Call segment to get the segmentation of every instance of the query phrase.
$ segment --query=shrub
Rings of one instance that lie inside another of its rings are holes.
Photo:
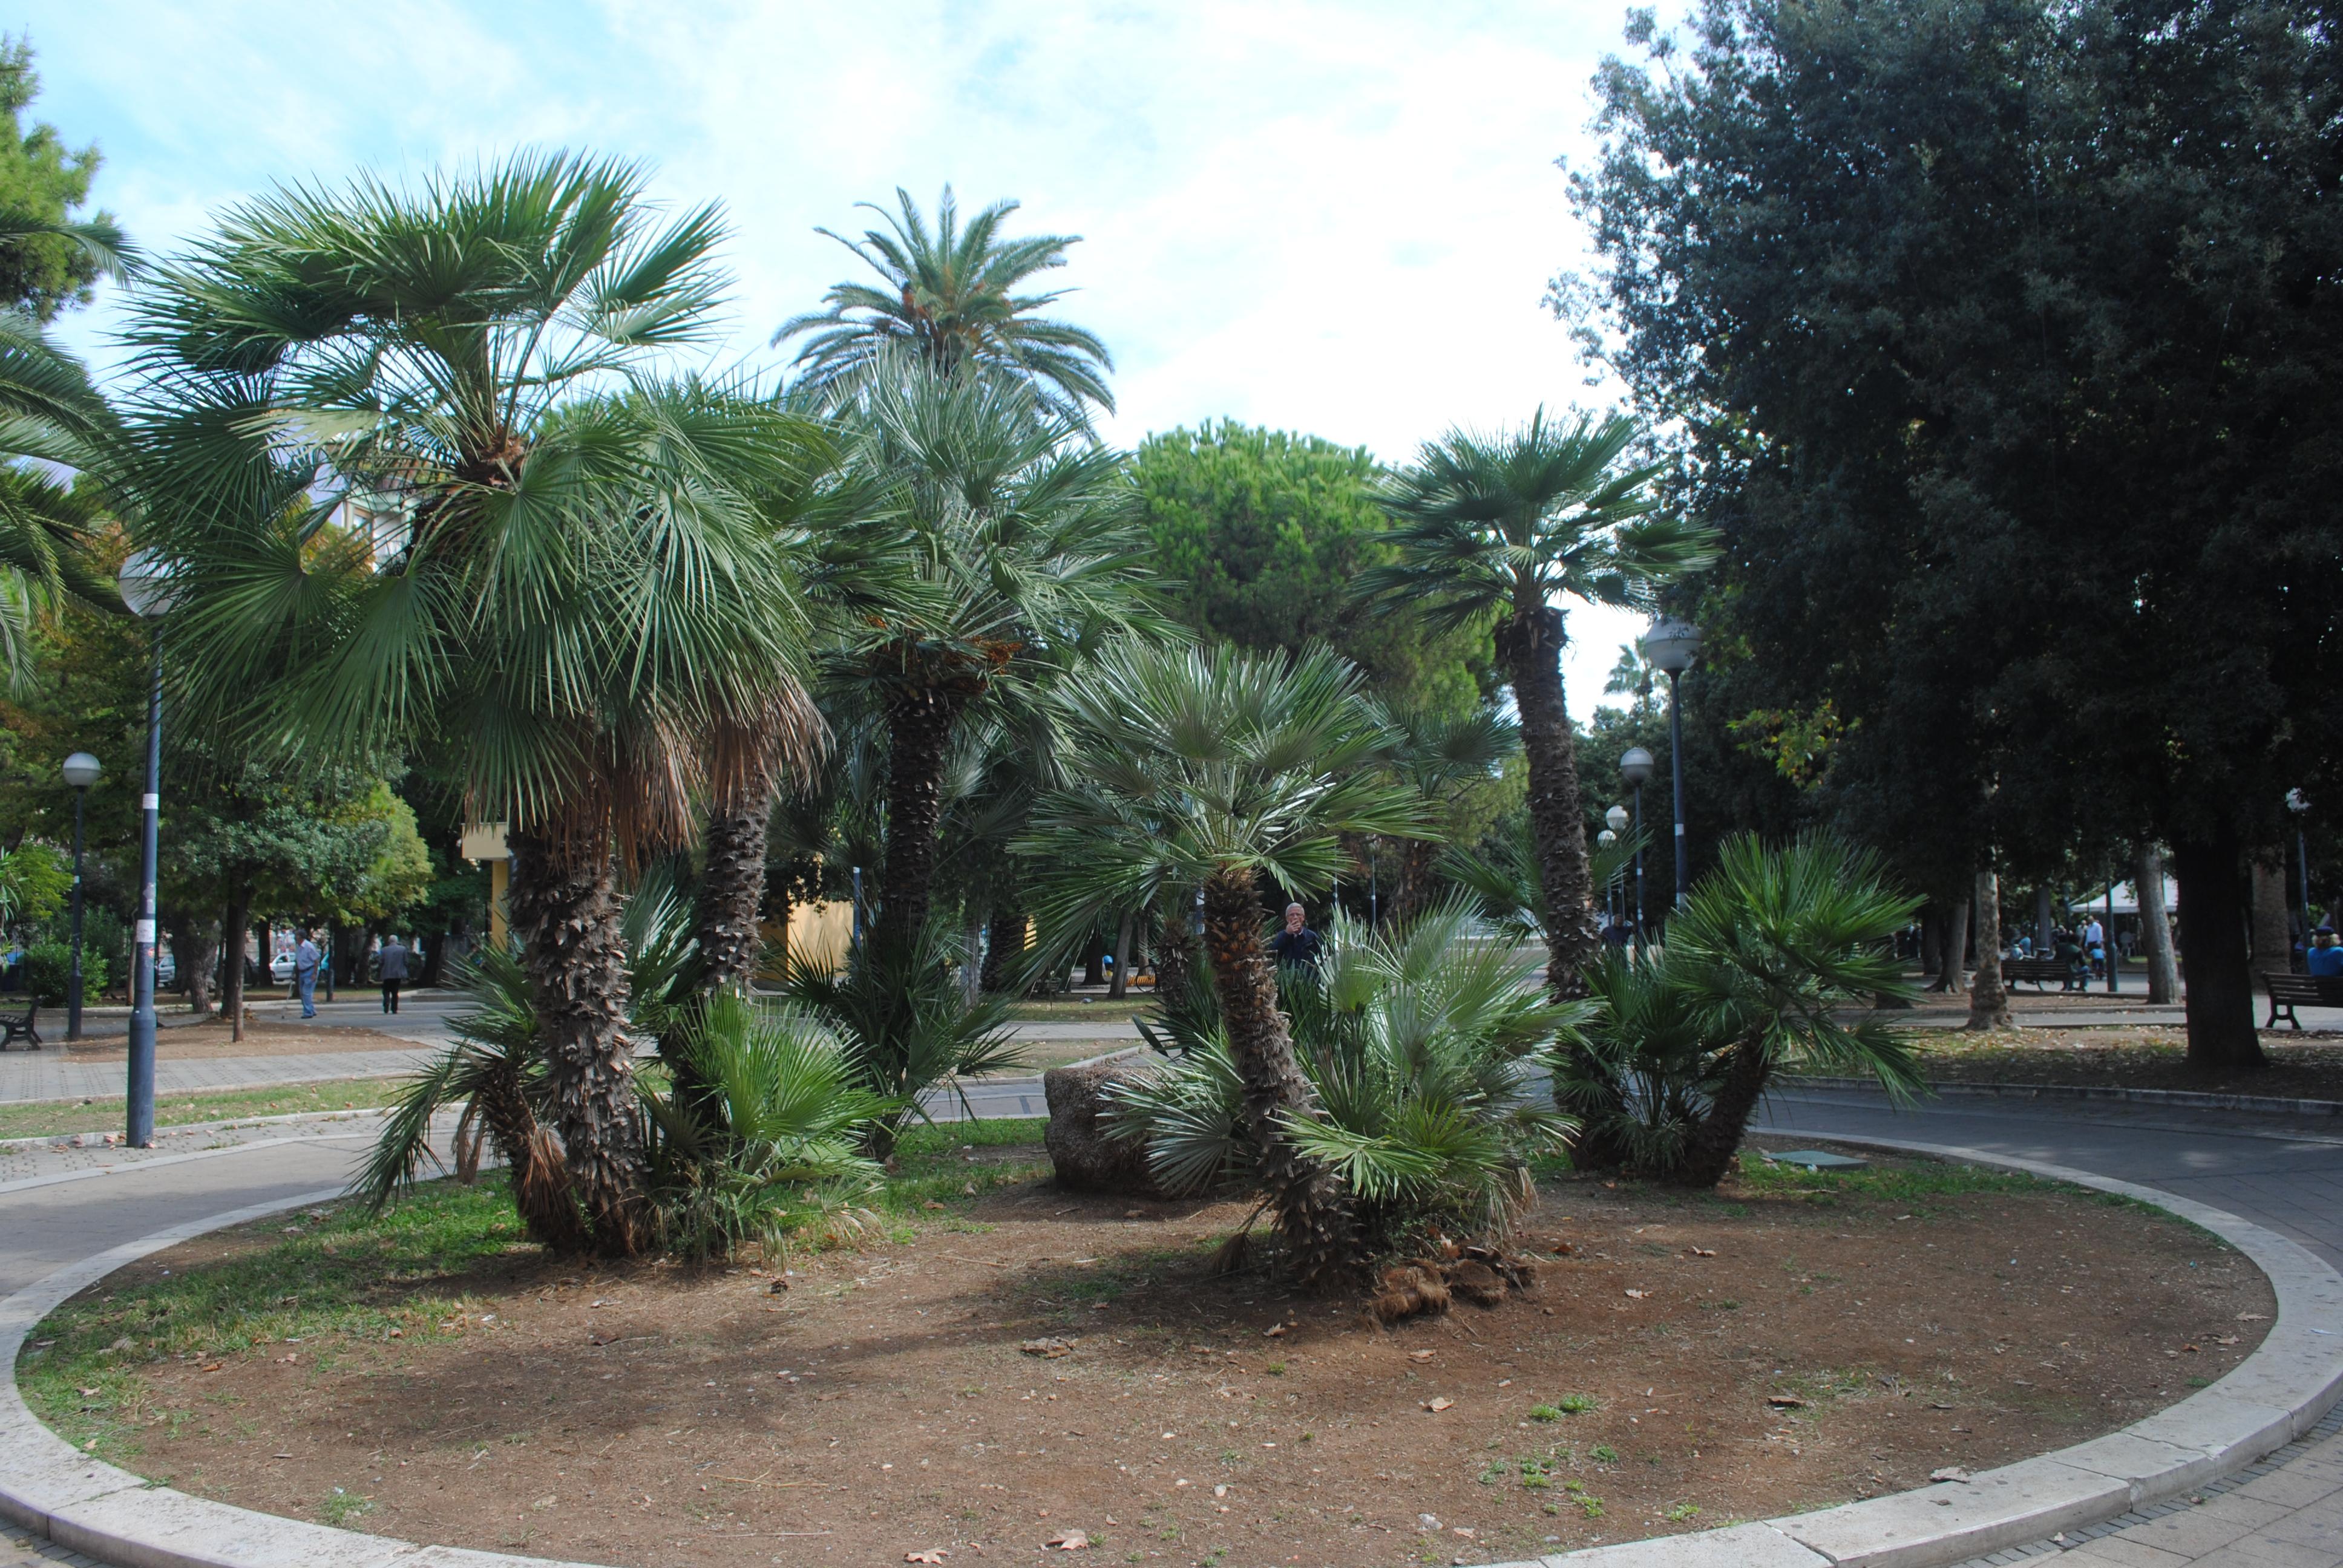
[[[1534,1195],[1529,1161],[1559,1145],[1571,1123],[1525,1092],[1561,1025],[1585,1011],[1550,1003],[1534,980],[1536,957],[1476,939],[1473,914],[1462,902],[1438,907],[1399,933],[1369,933],[1338,918],[1319,970],[1283,971],[1280,1000],[1290,1015],[1296,1058],[1310,1081],[1318,1114],[1286,1121],[1293,1142],[1335,1172],[1351,1192],[1366,1256],[1400,1251],[1433,1231],[1494,1239],[1510,1231]],[[1151,1171],[1167,1192],[1253,1188],[1250,1142],[1240,1135],[1243,1090],[1225,1039],[1204,1008],[1171,1018],[1151,1038],[1178,1053],[1169,1065],[1110,1090],[1114,1135],[1146,1139]]]
[[[23,987],[42,1006],[55,1007],[67,1004],[72,957],[69,942],[49,940],[30,945],[25,951],[22,965]],[[85,941],[83,955],[84,998],[92,1002],[105,992],[110,977],[106,955]]]

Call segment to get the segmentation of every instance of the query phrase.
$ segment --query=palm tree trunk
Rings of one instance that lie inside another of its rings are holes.
[[[2251,899],[2252,967],[2257,973],[2291,974],[2293,947],[2287,886],[2288,851],[2283,842],[2257,847],[2250,859]]]
[[[890,746],[885,858],[880,911],[871,931],[871,940],[892,951],[908,951],[924,928],[928,917],[941,802],[940,781],[959,703],[945,693],[923,689],[898,695],[889,705],[888,722]]]
[[[1673,1180],[1682,1185],[1714,1189],[1729,1171],[1771,1072],[1772,1058],[1761,1040],[1748,1038],[1736,1046],[1706,1115],[1694,1123],[1687,1138],[1684,1155]]]
[[[2171,929],[2164,898],[2164,864],[2159,851],[2152,847],[2141,850],[2136,859],[2134,879],[2142,925],[2142,945],[2147,957],[2148,974],[2148,1000],[2153,1004],[2170,1004],[2179,997],[2179,984]]]
[[[1110,1000],[1121,1000],[1127,996],[1129,978],[1132,970],[1131,950],[1134,929],[1134,913],[1127,909],[1121,915],[1115,942],[1114,969],[1108,993]]]
[[[1285,1018],[1277,1006],[1275,979],[1260,935],[1263,914],[1249,871],[1225,869],[1205,881],[1205,944],[1229,1040],[1244,1089],[1245,1132],[1254,1149],[1257,1169],[1303,1282],[1330,1282],[1356,1265],[1356,1226],[1347,1194],[1335,1174],[1305,1155],[1280,1131],[1281,1118],[1315,1116],[1314,1096],[1295,1058]]]
[[[1007,908],[994,909],[989,920],[987,947],[980,979],[983,990],[996,994],[1011,989],[1017,984],[1017,971],[1023,959],[1029,918],[1023,911]]]
[[[244,1040],[246,950],[249,938],[250,894],[245,884],[239,884],[224,907],[220,926],[225,950],[222,994],[222,1005],[230,1023],[231,1042]]]
[[[2240,846],[2234,831],[2219,826],[2202,838],[2177,839],[2172,846],[2187,943],[2180,953],[2186,983],[2187,1065],[2194,1071],[2208,1074],[2258,1070],[2268,1066],[2255,1026],[2253,981],[2247,947]]]
[[[1977,962],[1971,987],[1970,1010],[1966,1028],[1973,1030],[2000,1030],[2013,1027],[2007,991],[2003,980],[1999,951],[1999,889],[1996,872],[1989,869],[1976,872],[1975,888]]]
[[[711,809],[704,829],[704,866],[697,890],[695,930],[700,960],[699,989],[703,995],[746,985],[763,942],[758,919],[765,882],[767,829],[772,798],[767,789],[752,789],[727,809]]]
[[[515,831],[508,896],[514,927],[521,938],[523,960],[538,999],[540,1040],[548,1060],[551,1100],[566,1166],[588,1224],[591,1249],[608,1257],[638,1253],[650,1240],[645,1191],[645,1150],[632,1079],[633,1041],[626,1031],[626,953],[607,837],[594,827]]]
[[[1592,913],[1592,888],[1584,824],[1574,758],[1574,739],[1566,712],[1559,660],[1564,639],[1560,610],[1541,606],[1534,612],[1520,612],[1500,630],[1498,653],[1505,662],[1520,717],[1527,775],[1527,807],[1543,875],[1549,988],[1558,999],[1584,994],[1578,971],[1596,957],[1601,940]]]

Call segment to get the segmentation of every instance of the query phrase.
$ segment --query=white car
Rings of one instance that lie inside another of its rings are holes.
[[[275,982],[281,985],[290,984],[293,979],[296,959],[291,951],[277,953],[270,960],[269,972]]]

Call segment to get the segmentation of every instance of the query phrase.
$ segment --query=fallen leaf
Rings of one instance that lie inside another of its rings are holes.
[[[2234,1321],[2249,1322],[2268,1321],[2268,1316],[2264,1314],[2250,1312],[2240,1312]]]
[[[1697,1257],[1715,1257],[1716,1254],[1714,1249],[1705,1249],[1695,1246],[1690,1249],[1692,1255]]]
[[[202,1365],[200,1370],[206,1372],[216,1372],[222,1370],[224,1362],[212,1362]]]
[[[1453,1406],[1454,1401],[1442,1395],[1423,1402],[1422,1409],[1436,1413],[1446,1411]]]
[[[1795,1396],[1785,1395],[1772,1395],[1766,1400],[1769,1406],[1781,1409],[1805,1409],[1806,1402],[1803,1399]]]
[[[1074,1551],[1089,1548],[1090,1542],[1086,1533],[1079,1530],[1070,1530],[1052,1536],[1044,1543],[1046,1547],[1055,1548],[1063,1551]]]
[[[1264,1337],[1275,1338],[1283,1336],[1287,1332],[1287,1327],[1283,1324],[1275,1324],[1264,1332]]]
[[[1433,1359],[1435,1351],[1429,1349],[1409,1352],[1409,1359],[1413,1362],[1420,1363],[1427,1362]]]
[[[1639,1300],[1644,1299],[1646,1294],[1644,1291],[1635,1289],[1629,1289],[1624,1292],[1625,1296],[1631,1299]]]
[[[905,1553],[904,1561],[908,1563],[941,1564],[950,1553],[943,1548]]]
[[[1075,1343],[1071,1338],[1047,1337],[1022,1342],[1019,1348],[1024,1354],[1048,1359],[1056,1359],[1071,1354]]]
[[[2197,1353],[2200,1352],[2200,1348],[2197,1343],[2184,1343],[2181,1348],[2184,1352]]]
[[[2217,1336],[2214,1342],[2222,1346],[2234,1346],[2239,1342],[2239,1337],[2232,1334],[2227,1336]]]
[[[1930,1483],[1966,1483],[1971,1480],[1970,1473],[1964,1468],[1956,1466],[1946,1466],[1932,1472],[1929,1477]]]

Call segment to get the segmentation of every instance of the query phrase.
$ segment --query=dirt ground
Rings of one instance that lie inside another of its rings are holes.
[[[1689,1198],[1571,1177],[1547,1186],[1523,1240],[1551,1255],[1535,1293],[1379,1332],[1363,1322],[1356,1301],[1293,1296],[1263,1274],[1210,1275],[1209,1251],[1245,1218],[1240,1207],[1080,1197],[1030,1181],[857,1250],[794,1258],[782,1292],[759,1270],[580,1269],[516,1251],[475,1275],[392,1287],[465,1297],[448,1339],[270,1344],[242,1355],[166,1361],[145,1372],[154,1421],[138,1468],[206,1496],[410,1538],[622,1564],[896,1563],[931,1550],[956,1563],[1031,1553],[1071,1529],[1101,1559],[1175,1563],[1483,1562],[1707,1526],[1923,1484],[1938,1467],[1987,1468],[2121,1425],[2221,1375],[2258,1343],[2273,1305],[2259,1273],[2206,1235],[2151,1212],[2057,1189],[1855,1192],[1799,1175],[1783,1190]],[[176,1248],[115,1278],[138,1280],[275,1239],[265,1229]],[[984,1149],[963,1159],[1031,1159],[1033,1151]]]
[[[2197,1075],[2185,1064],[2186,1031],[2177,1023],[2121,1028],[2022,1028],[1972,1035],[1957,1030],[1916,1032],[1923,1072],[1932,1081],[2114,1086],[2343,1101],[2343,1040],[2331,1033],[2280,1030],[2259,1036],[2270,1066],[2258,1072]]]
[[[169,1023],[156,1031],[157,1060],[198,1060],[206,1058],[310,1054],[410,1048],[416,1043],[366,1027],[339,1026],[324,1028],[256,1020],[247,1023],[243,1041],[233,1041],[226,1020],[216,1019],[201,1022]],[[126,1042],[121,1034],[65,1043],[60,1024],[44,1049],[63,1050],[70,1060],[99,1062],[126,1060]]]

